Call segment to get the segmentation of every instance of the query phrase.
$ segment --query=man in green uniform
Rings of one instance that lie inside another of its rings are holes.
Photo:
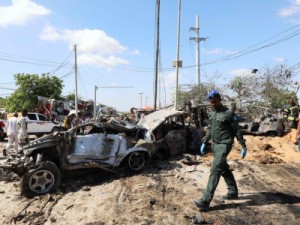
[[[292,129],[297,129],[299,117],[299,107],[294,100],[292,98],[288,100],[288,107],[284,109],[285,115],[284,117],[288,120],[289,126]]]
[[[228,188],[228,193],[223,199],[234,199],[238,198],[238,190],[236,182],[234,177],[227,163],[227,157],[231,150],[234,141],[234,137],[238,137],[237,138],[242,147],[241,156],[243,159],[246,155],[247,151],[244,139],[237,122],[237,118],[235,114],[221,103],[221,97],[218,91],[213,90],[207,95],[206,100],[209,100],[213,108],[209,115],[209,121],[208,130],[205,136],[202,141],[202,144],[200,149],[200,153],[204,154],[207,143],[211,139],[213,143],[213,147],[212,149],[214,156],[213,163],[212,161],[211,171],[207,186],[204,193],[200,199],[194,201],[194,204],[203,211],[207,211],[212,200],[221,176],[223,176]]]

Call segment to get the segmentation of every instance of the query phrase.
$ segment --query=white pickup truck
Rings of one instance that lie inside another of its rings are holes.
[[[31,135],[35,135],[38,137],[42,136],[42,135],[51,133],[56,131],[63,130],[62,124],[60,123],[54,123],[48,119],[45,115],[38,113],[33,112],[29,112],[27,115],[27,126],[28,134]],[[6,126],[4,127],[4,131],[6,134]],[[5,123],[6,124],[6,121],[2,121]],[[21,116],[20,114],[19,117]]]

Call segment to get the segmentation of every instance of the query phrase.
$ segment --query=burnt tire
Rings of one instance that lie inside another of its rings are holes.
[[[266,133],[267,135],[268,136],[274,137],[278,135],[277,132],[278,131],[269,131]]]
[[[153,157],[154,159],[163,160],[168,160],[170,156],[170,153],[168,149],[164,148],[159,148],[156,153],[155,153]]]
[[[280,138],[281,137],[284,135],[285,130],[285,126],[283,123],[282,127],[277,129],[277,134]]]
[[[56,127],[53,127],[51,133],[58,132],[60,131],[60,128]]]
[[[142,170],[144,168],[146,161],[146,156],[145,152],[131,152],[127,158],[127,167],[130,171],[134,172],[138,172]]]
[[[28,171],[22,176],[21,181],[21,193],[27,197],[32,197],[38,195],[42,195],[53,192],[58,188],[61,182],[61,178],[62,176],[60,171],[58,167],[53,163],[49,161],[46,161],[41,164],[38,168],[32,169]]]

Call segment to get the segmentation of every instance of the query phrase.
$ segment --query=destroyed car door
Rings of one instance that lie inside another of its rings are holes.
[[[184,124],[183,117],[181,116],[177,116],[173,117],[167,118],[170,125],[170,129],[165,136],[165,140],[169,149],[169,152],[170,156],[173,156],[186,152],[187,147],[186,144],[186,138],[187,134],[186,133],[186,129],[184,128]]]
[[[81,162],[87,160],[103,161],[110,164],[114,162],[114,160],[117,155],[120,146],[124,147],[124,144],[121,144],[122,140],[124,141],[120,136],[112,134],[105,134],[101,133],[99,134],[77,135],[76,139],[76,143],[75,143],[73,152],[69,156],[69,162],[72,163]]]

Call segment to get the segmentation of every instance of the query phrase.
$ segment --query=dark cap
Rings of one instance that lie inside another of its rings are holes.
[[[217,90],[214,90],[210,91],[207,95],[205,101],[206,99],[206,101],[210,99],[215,98],[221,99],[221,97],[218,91]]]

